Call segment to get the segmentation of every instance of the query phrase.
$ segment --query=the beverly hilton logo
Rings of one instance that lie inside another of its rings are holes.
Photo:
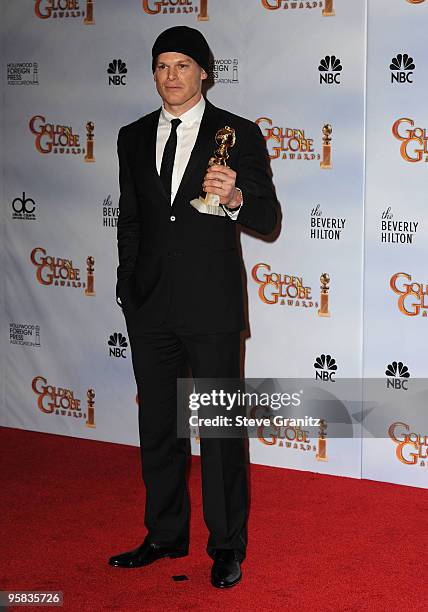
[[[400,272],[393,275],[390,280],[390,287],[394,293],[400,296],[398,299],[398,307],[400,312],[407,316],[416,316],[420,315],[423,317],[428,317],[428,284],[424,284],[412,281],[412,276],[404,272]]]
[[[335,16],[334,4],[334,0],[305,0],[307,1],[299,0],[261,0],[262,6],[266,9],[271,11],[281,9],[287,10],[300,9],[322,9],[322,16]]]
[[[81,155],[85,154],[84,159],[85,162],[94,162],[94,123],[89,120],[86,124],[86,150],[80,139],[80,134],[74,132],[72,126],[61,124],[48,123],[45,117],[41,115],[34,115],[29,122],[29,128],[31,132],[35,137],[35,146],[38,152],[42,154],[62,154]]]
[[[151,15],[155,15],[160,13],[165,14],[172,14],[176,15],[181,14],[193,14],[197,16],[198,21],[206,21],[209,19],[208,12],[208,0],[142,0],[142,5],[144,12]]]
[[[269,264],[263,263],[258,263],[252,269],[251,274],[254,281],[259,285],[258,294],[261,301],[265,304],[272,305],[277,304],[301,308],[318,309],[318,314],[321,318],[330,316],[329,307],[329,288],[330,277],[327,273],[323,273],[320,278],[320,305],[312,296],[312,288],[304,284],[303,277],[298,276],[273,272]]]
[[[428,467],[428,435],[412,432],[408,424],[401,422],[394,422],[388,429],[389,436],[396,445],[396,458],[402,463],[406,465],[418,465],[421,467]]]
[[[94,283],[94,266],[95,260],[91,255],[86,258],[86,283],[81,278],[81,270],[73,265],[72,259],[52,256],[48,255],[46,250],[42,247],[35,247],[30,254],[30,261],[36,268],[36,280],[43,286],[52,286],[77,288],[84,289],[85,296],[95,296]]]
[[[392,133],[397,140],[401,141],[400,152],[403,159],[408,162],[413,163],[422,162],[420,161],[428,162],[428,136],[426,128],[415,127],[415,122],[409,118],[400,118],[392,125]]]
[[[81,0],[35,0],[34,10],[37,17],[41,19],[58,18],[83,18],[83,23],[87,25],[91,25],[95,23],[94,18],[94,0],[86,0],[86,2],[82,2]]]
[[[95,401],[94,403],[95,393],[93,389],[87,389],[87,413],[82,410],[81,400],[76,397],[74,392],[70,389],[49,385],[47,379],[42,376],[36,376],[32,381],[32,389],[37,397],[37,407],[43,414],[52,414],[80,419],[86,419],[86,427],[95,427]]]
[[[331,144],[332,126],[326,123],[322,128],[322,148],[321,153],[315,149],[314,139],[307,136],[304,129],[274,126],[272,119],[265,117],[259,117],[255,122],[260,127],[266,142],[270,159],[306,160],[309,161],[319,160],[321,169],[330,169],[332,166]]]

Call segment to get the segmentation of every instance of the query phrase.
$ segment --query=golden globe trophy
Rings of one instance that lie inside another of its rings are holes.
[[[322,150],[322,160],[320,163],[320,167],[323,169],[332,169],[331,158],[331,142],[332,126],[329,124],[325,124],[322,129],[323,137],[322,136],[323,141]]]
[[[226,160],[229,158],[228,149],[234,146],[236,141],[235,130],[228,126],[226,126],[216,132],[215,139],[218,147],[214,152],[214,156],[210,158],[208,166],[217,165],[227,166]],[[191,200],[190,204],[201,213],[222,216],[227,216],[220,204],[220,197],[216,194],[206,193],[205,197],[199,195],[199,198]]]
[[[86,123],[86,133],[87,131],[86,140],[86,154],[84,158],[85,162],[95,162],[94,153],[94,124],[91,120]]]
[[[325,0],[325,6],[322,12],[323,16],[335,16],[335,11],[333,5],[333,0]]]
[[[318,441],[318,450],[316,454],[316,459],[319,461],[327,461],[327,442],[326,438],[327,434],[327,422],[324,420],[320,420],[319,428]]]
[[[95,428],[94,412],[95,408],[95,404],[94,400],[95,396],[95,391],[92,389],[88,389],[87,394],[87,419],[85,425],[90,428]]]
[[[209,20],[208,13],[208,0],[200,0],[200,5],[198,17],[198,21],[207,21]]]
[[[94,285],[94,257],[88,256],[86,260],[87,266],[87,279],[85,292],[85,296],[95,296]]]
[[[330,317],[329,306],[329,287],[330,277],[328,273],[323,273],[320,277],[320,281],[321,285],[320,290],[320,307],[318,310],[318,316],[323,317]]]
[[[93,16],[93,0],[86,0],[86,13],[84,21],[84,24],[89,25],[91,25],[95,23]]]

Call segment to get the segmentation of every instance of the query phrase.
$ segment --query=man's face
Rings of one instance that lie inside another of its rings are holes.
[[[154,78],[157,90],[163,101],[166,110],[176,115],[182,114],[194,106],[199,100],[201,96],[201,91],[202,81],[206,79],[207,75],[203,69],[191,58],[183,54],[175,52],[161,53],[157,58]]]

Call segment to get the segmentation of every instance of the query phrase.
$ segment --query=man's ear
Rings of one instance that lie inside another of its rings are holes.
[[[208,78],[208,74],[206,73],[204,69],[201,69],[201,80],[204,80]]]

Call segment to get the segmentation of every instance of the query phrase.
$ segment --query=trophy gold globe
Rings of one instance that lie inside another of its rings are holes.
[[[225,127],[218,130],[215,136],[215,141],[218,146],[214,152],[214,156],[209,159],[208,167],[215,165],[227,166],[227,159],[229,158],[228,149],[234,146],[236,140],[235,129],[228,126]],[[206,193],[205,195],[191,200],[190,204],[201,213],[219,216],[227,216],[220,204],[220,197],[216,194]]]

